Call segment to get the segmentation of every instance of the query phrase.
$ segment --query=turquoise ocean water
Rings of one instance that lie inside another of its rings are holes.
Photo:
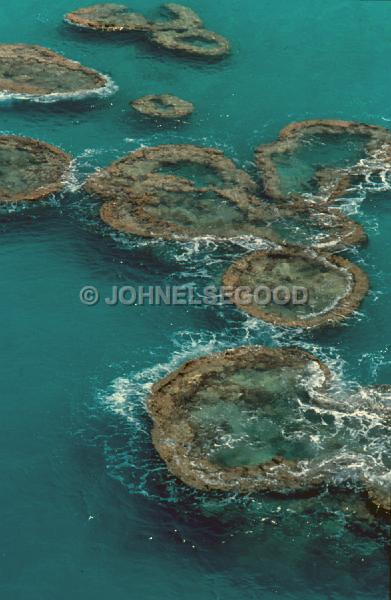
[[[1,396],[0,407],[0,600],[131,600],[194,600],[271,600],[386,599],[388,582],[387,529],[382,523],[350,516],[356,497],[349,492],[298,499],[204,496],[187,489],[169,475],[151,446],[144,400],[151,383],[190,357],[242,344],[300,345],[324,359],[349,386],[391,382],[390,322],[391,265],[391,191],[361,196],[347,203],[346,210],[364,225],[370,237],[369,246],[348,254],[369,273],[372,289],[358,313],[338,330],[324,333],[287,332],[250,319],[230,307],[83,306],[79,300],[79,288],[90,283],[108,294],[112,285],[161,285],[217,281],[225,266],[246,248],[208,244],[163,244],[114,235],[96,219],[96,207],[77,188],[88,173],[143,144],[190,143],[218,147],[252,173],[254,147],[272,140],[286,123],[309,118],[339,118],[391,126],[391,2],[348,0],[195,0],[186,2],[203,16],[207,27],[230,38],[233,48],[232,56],[214,65],[160,53],[136,37],[103,37],[78,31],[62,24],[62,15],[88,1],[13,0],[0,8],[0,42],[42,44],[111,76],[120,90],[110,98],[58,104],[1,104],[1,132],[32,136],[57,145],[75,156],[74,172],[66,192],[36,207],[0,211]],[[193,102],[197,110],[187,124],[159,127],[143,120],[129,109],[129,101],[145,94],[170,92]],[[156,15],[157,0],[132,0],[132,8],[150,16]]]

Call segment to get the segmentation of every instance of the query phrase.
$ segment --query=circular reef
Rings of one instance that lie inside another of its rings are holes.
[[[46,48],[34,45],[17,44],[13,45],[0,44],[0,99],[32,99],[50,101],[69,99],[87,96],[93,94],[100,94],[110,92],[110,79],[96,71],[83,66],[77,62],[66,58]]]
[[[391,145],[391,132],[382,127],[347,121],[318,119],[292,123],[281,131],[276,142],[259,146],[256,152],[256,162],[262,178],[265,193],[273,199],[284,201],[300,196],[316,202],[332,203],[358,182],[363,179],[367,172],[369,163],[375,162],[377,166],[371,169],[382,171],[381,156],[389,165]]]
[[[42,199],[53,193],[60,191],[64,185],[64,176],[71,163],[71,157],[53,146],[37,140],[24,137],[2,135],[0,139],[0,202],[34,201]]]
[[[224,275],[223,281],[224,287],[234,289],[232,299],[237,306],[251,315],[276,325],[305,328],[311,328],[335,325],[349,316],[358,308],[369,287],[367,275],[358,267],[340,256],[318,254],[311,250],[293,246],[275,250],[254,252],[234,262]]]
[[[148,95],[136,100],[131,103],[131,106],[137,111],[142,114],[150,117],[168,119],[179,119],[190,115],[194,110],[193,104],[170,94],[163,94],[159,95]]]
[[[67,23],[83,28],[101,31],[116,32],[147,31],[152,27],[143,15],[129,11],[128,7],[120,4],[110,3],[99,3],[68,13],[64,18]]]
[[[154,446],[172,474],[191,487],[205,491],[217,490],[244,493],[264,491],[285,493],[314,491],[325,482],[320,470],[308,468],[316,458],[317,450],[312,440],[317,426],[308,418],[303,423],[303,414],[300,408],[302,402],[311,402],[311,394],[327,386],[330,374],[326,366],[309,353],[294,348],[282,349],[249,346],[229,350],[188,362],[153,386],[148,402],[148,409],[153,421],[152,439]]]
[[[171,30],[153,31],[151,37],[152,42],[168,50],[181,54],[187,54],[196,57],[213,59],[222,57],[228,54],[230,50],[230,45],[227,39],[217,33],[201,28],[183,31]]]
[[[187,145],[167,145],[151,148],[143,148],[127,155],[107,168],[99,171],[87,180],[85,187],[86,191],[99,197],[106,201],[101,210],[101,218],[111,226],[121,231],[148,237],[193,239],[202,236],[226,238],[248,235],[274,240],[274,234],[268,224],[270,209],[255,197],[256,185],[247,173],[237,168],[233,162],[218,150]]]

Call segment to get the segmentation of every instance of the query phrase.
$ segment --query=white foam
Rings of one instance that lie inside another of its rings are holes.
[[[0,91],[0,102],[27,101],[38,103],[48,104],[61,101],[74,101],[83,100],[92,97],[98,97],[103,98],[111,95],[118,91],[118,87],[109,76],[100,74],[106,81],[105,85],[98,88],[87,90],[82,90],[74,92],[55,92],[47,94],[33,94],[19,93],[4,91]]]

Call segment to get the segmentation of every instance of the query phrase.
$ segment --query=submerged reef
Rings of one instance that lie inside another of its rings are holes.
[[[142,114],[150,117],[168,119],[177,119],[185,117],[191,114],[194,110],[193,104],[175,96],[168,94],[162,94],[160,95],[148,95],[134,101],[130,104],[134,109]]]
[[[157,237],[163,239],[179,239],[186,240],[208,236],[218,239],[226,239],[242,237],[251,237],[261,239],[274,244],[297,243],[315,248],[340,249],[352,244],[361,243],[367,239],[362,229],[358,224],[341,214],[326,215],[327,219],[321,220],[325,215],[304,212],[299,215],[281,208],[273,207],[244,191],[216,189],[207,191],[176,181],[175,177],[156,177],[148,183],[148,194],[105,202],[101,209],[101,217],[107,224],[120,231],[145,237]]]
[[[166,49],[180,54],[183,53],[191,55],[195,57],[208,58],[219,58],[228,54],[230,49],[230,45],[227,39],[217,33],[204,29],[193,29],[186,31],[179,31],[173,30],[157,31],[152,34],[151,39],[154,43]]]
[[[211,235],[216,237],[227,238],[244,235],[251,235],[274,239],[274,234],[268,225],[269,209],[253,196],[256,186],[249,175],[236,167],[234,163],[219,150],[188,145],[165,145],[137,150],[90,177],[85,184],[86,191],[108,201],[102,206],[101,216],[104,221],[118,230],[148,237],[191,239],[195,237]]]
[[[219,58],[229,53],[230,47],[228,40],[222,36],[203,27],[203,22],[196,12],[185,6],[173,3],[164,4],[161,9],[169,15],[168,19],[156,21],[148,21],[143,15],[132,12],[124,5],[106,3],[102,3],[79,9],[65,15],[64,19],[69,24],[88,29],[112,32],[127,32],[138,31],[146,33],[151,42],[165,49],[179,53],[183,53],[200,58]]]
[[[67,23],[80,27],[93,30],[114,32],[147,31],[150,29],[150,25],[143,15],[129,11],[128,7],[120,4],[110,3],[99,3],[68,13],[64,18]]]
[[[312,392],[326,388],[330,374],[326,366],[309,353],[296,348],[276,349],[254,346],[233,349],[188,362],[153,386],[148,402],[148,408],[153,422],[152,439],[155,447],[171,473],[193,488],[206,491],[216,490],[246,493],[256,491],[280,492],[284,493],[311,491],[321,486],[324,480],[322,474],[316,470],[311,473],[303,465],[313,458],[309,432],[304,431],[302,420],[293,418],[302,400],[310,400]]]
[[[289,203],[262,203],[268,206],[268,223],[273,231],[273,236],[268,237],[279,244],[288,245],[295,244],[309,247],[323,251],[340,250],[352,245],[364,244],[368,239],[363,227],[358,223],[348,217],[338,209],[326,206],[319,206],[315,209],[306,202],[297,201]]]
[[[296,247],[250,253],[233,263],[224,276],[223,285],[235,289],[243,288],[243,293],[233,295],[234,302],[238,307],[251,315],[276,325],[305,328],[311,328],[335,325],[349,316],[357,309],[368,290],[368,278],[360,268],[340,256],[318,254],[313,251]],[[296,287],[306,291],[305,296],[293,301]],[[265,292],[265,286],[271,290],[275,290],[277,295],[270,298]]]
[[[71,157],[52,145],[37,140],[24,137],[0,135],[0,202],[8,202],[31,201],[39,200],[62,189],[64,185],[64,175],[71,163]]]
[[[318,202],[332,203],[346,192],[356,178],[363,177],[366,173],[366,163],[376,158],[380,161],[379,153],[384,154],[383,158],[389,165],[391,148],[391,132],[382,127],[347,121],[318,119],[292,123],[281,131],[277,141],[259,146],[256,152],[256,160],[263,182],[265,193],[273,199],[284,201],[300,196]]]
[[[152,23],[151,40],[154,44],[179,54],[187,54],[194,57],[214,59],[223,57],[229,53],[230,49],[230,45],[227,39],[221,35],[204,28],[202,19],[190,8],[178,4],[170,3],[162,6],[163,10],[169,13],[174,18],[164,21],[159,21]]]
[[[66,58],[46,48],[34,45],[18,44],[11,45],[0,44],[0,99],[22,99],[57,100],[70,99],[97,93],[107,92],[109,88],[109,79],[96,71],[83,66],[77,62]]]
[[[154,22],[152,25],[151,41],[161,47],[179,54],[187,54],[194,57],[207,58],[211,59],[220,58],[228,54],[230,50],[230,45],[227,39],[220,35],[204,28],[202,19],[192,10],[185,6],[171,3],[163,5],[163,9],[174,17],[170,20]]]
[[[230,239],[245,236],[258,237],[272,242],[276,239],[263,214],[263,208],[254,197],[240,191],[219,189],[208,191],[194,189],[191,185],[186,186],[175,182],[175,178],[158,178],[153,179],[153,184],[148,186],[148,193],[130,200],[116,200],[105,202],[102,207],[100,213],[102,220],[112,227],[120,231],[145,237],[155,237],[168,240],[176,239],[185,240],[208,236],[218,239]]]

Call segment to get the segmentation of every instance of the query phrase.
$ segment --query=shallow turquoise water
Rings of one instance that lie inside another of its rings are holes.
[[[82,306],[78,296],[81,286],[92,283],[107,295],[112,285],[145,285],[190,282],[209,283],[241,248],[148,243],[112,235],[92,217],[89,200],[78,193],[66,193],[40,207],[0,215],[2,276],[0,282],[0,299],[2,312],[0,432],[0,596],[1,600],[126,599],[301,599],[387,598],[388,571],[385,526],[348,515],[355,496],[351,494],[288,501],[274,498],[239,499],[196,495],[170,477],[151,446],[143,401],[149,384],[188,358],[244,342],[305,346],[329,362],[349,384],[391,383],[389,296],[391,288],[391,211],[388,193],[369,196],[351,208],[371,236],[368,247],[349,254],[369,272],[372,288],[359,314],[338,330],[321,334],[287,333],[250,320],[231,308]],[[353,0],[261,0],[188,1],[204,18],[207,26],[227,36],[233,43],[233,55],[222,63],[204,64],[160,54],[146,43],[123,37],[118,40],[73,31],[61,23],[63,13],[89,2],[17,0],[1,9],[1,42],[40,43],[112,76],[120,90],[109,99],[54,105],[1,105],[1,132],[29,135],[58,145],[76,157],[76,180],[139,145],[189,141],[218,147],[252,171],[253,150],[259,143],[272,141],[281,127],[291,121],[316,117],[352,119],[387,126],[391,120],[389,55],[391,40],[391,3]],[[187,124],[157,128],[132,113],[127,102],[146,93],[171,92],[193,102],[198,110]],[[132,8],[152,15],[157,0],[133,0]]]

